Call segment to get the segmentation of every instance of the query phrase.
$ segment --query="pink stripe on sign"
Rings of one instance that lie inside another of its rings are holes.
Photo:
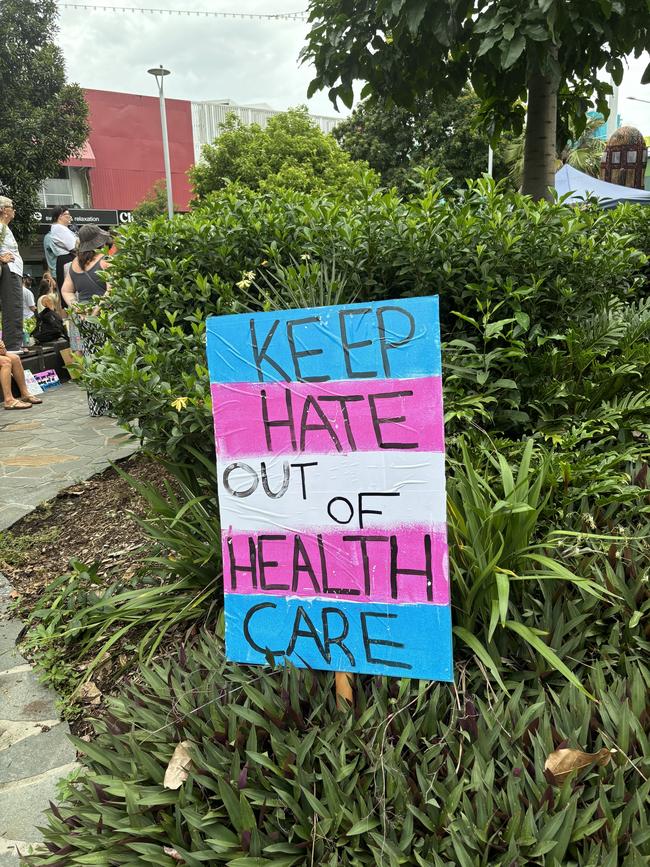
[[[218,457],[223,458],[251,457],[272,454],[302,454],[350,453],[358,451],[444,451],[444,443],[441,377],[425,377],[413,379],[358,381],[347,380],[322,383],[223,383],[211,385]]]
[[[450,602],[446,533],[444,527],[414,527],[386,530],[353,530],[331,533],[223,533],[224,591],[228,593],[310,597],[365,602],[429,603],[446,606]]]

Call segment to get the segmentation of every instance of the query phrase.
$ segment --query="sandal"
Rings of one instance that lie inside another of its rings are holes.
[[[16,399],[8,404],[4,402],[4,410],[20,410],[31,409],[32,405],[31,402],[24,401]]]
[[[39,398],[32,395],[28,395],[20,397],[20,401],[34,405],[42,404],[44,402]]]

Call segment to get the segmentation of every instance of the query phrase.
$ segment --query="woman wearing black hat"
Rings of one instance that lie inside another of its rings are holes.
[[[105,344],[105,335],[99,323],[94,318],[99,310],[96,306],[89,314],[86,308],[74,309],[80,304],[84,305],[97,300],[108,292],[109,285],[102,273],[108,266],[108,261],[103,249],[112,243],[111,235],[96,226],[84,226],[79,230],[77,256],[71,264],[62,288],[62,296],[67,305],[72,308],[72,321],[79,330],[82,352],[86,355],[91,355]],[[110,407],[106,402],[96,399],[89,391],[88,400],[90,416],[100,416],[110,414]]]

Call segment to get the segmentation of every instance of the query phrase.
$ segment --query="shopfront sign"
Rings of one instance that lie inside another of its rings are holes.
[[[73,226],[93,225],[104,226],[119,226],[132,222],[132,212],[128,210],[79,209],[74,208],[70,208],[69,211],[72,217]],[[43,226],[49,226],[52,222],[52,216],[55,209],[51,208],[47,208],[36,212],[34,215],[34,220]]]

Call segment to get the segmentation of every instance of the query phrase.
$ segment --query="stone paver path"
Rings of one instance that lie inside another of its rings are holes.
[[[45,824],[42,814],[50,800],[56,800],[56,782],[75,768],[75,750],[68,740],[69,726],[60,720],[55,704],[56,694],[39,684],[37,676],[17,650],[15,642],[24,624],[8,615],[12,600],[9,582],[0,573],[0,867],[16,867],[20,862],[17,851],[25,853],[42,838],[36,827]],[[84,392],[72,383],[45,392],[44,404],[23,412],[7,412],[0,409],[0,531],[6,528],[60,491],[105,469],[109,461],[126,457],[136,449],[111,418],[89,418]]]
[[[44,392],[43,404],[24,411],[5,411],[0,403],[0,530],[5,529],[45,501],[55,496],[59,491],[91,476],[107,467],[109,461],[126,457],[134,451],[134,446],[112,418],[93,418],[89,417],[85,392],[73,383],[67,383]]]

